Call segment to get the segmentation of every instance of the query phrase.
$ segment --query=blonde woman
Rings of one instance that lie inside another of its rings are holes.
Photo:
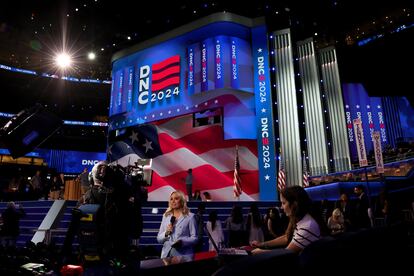
[[[345,228],[344,216],[339,208],[336,208],[332,213],[331,217],[329,217],[327,224],[328,228],[330,231],[332,235],[333,235],[344,232]]]
[[[161,258],[193,254],[193,247],[197,242],[198,239],[197,234],[197,225],[193,215],[187,206],[184,193],[177,190],[170,194],[168,207],[163,216],[157,238],[158,242],[163,244],[161,255]]]

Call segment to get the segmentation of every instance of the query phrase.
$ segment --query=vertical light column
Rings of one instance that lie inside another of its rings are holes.
[[[323,85],[327,102],[328,111],[330,123],[330,128],[332,139],[332,149],[335,172],[345,171],[351,169],[350,154],[347,136],[346,120],[345,116],[343,99],[341,86],[340,82],[338,66],[335,47],[330,46],[320,50],[320,63],[322,75]]]
[[[291,39],[289,28],[284,30],[273,32],[272,47],[275,53],[273,56],[276,69],[274,73],[275,74],[278,116],[279,126],[279,135],[282,154],[285,164],[286,178],[287,186],[302,185],[302,177],[301,154],[299,128],[297,106],[294,70]]]
[[[309,163],[309,168],[312,175],[320,175],[327,174],[329,166],[328,160],[327,141],[325,129],[324,118],[320,86],[320,81],[318,71],[313,39],[310,38],[303,41],[297,42],[300,75],[302,86],[306,135]]]
[[[382,114],[385,119],[386,131],[388,139],[388,144],[395,148],[397,145],[397,138],[404,137],[400,119],[399,116],[400,112],[397,100],[399,98],[393,97],[383,97],[382,100],[384,114]]]

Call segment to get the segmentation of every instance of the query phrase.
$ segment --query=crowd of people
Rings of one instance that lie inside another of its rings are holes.
[[[208,214],[208,222],[203,222],[204,204],[200,204],[196,214],[192,214],[188,208],[184,193],[178,190],[171,193],[168,208],[164,214],[157,238],[158,242],[163,244],[161,258],[170,257],[202,250],[199,245],[201,237],[200,232],[208,231],[210,237],[208,250],[216,250],[216,246],[220,248],[231,247],[238,247],[249,244],[256,248],[253,253],[259,253],[272,247],[283,246],[295,251],[299,252],[311,242],[318,239],[320,235],[319,224],[310,214],[311,210],[311,201],[303,187],[296,186],[287,188],[281,194],[281,212],[277,207],[269,208],[265,217],[262,216],[256,203],[251,204],[247,217],[243,216],[242,206],[236,205],[232,208],[231,215],[224,221],[224,227],[217,214],[214,210]]]
[[[385,225],[392,222],[393,207],[386,193],[382,192],[376,199],[370,199],[363,186],[359,185],[354,188],[354,197],[343,193],[337,201],[312,202],[307,193],[302,187],[296,186],[288,187],[280,192],[280,199],[281,207],[269,207],[264,215],[260,211],[259,202],[253,202],[244,216],[243,207],[237,203],[233,206],[230,216],[221,221],[218,212],[214,209],[206,214],[206,203],[200,201],[196,212],[192,213],[187,204],[186,194],[178,190],[171,192],[168,203],[168,207],[163,215],[157,238],[158,242],[162,244],[161,258],[181,256],[208,250],[212,251],[224,248],[236,248],[248,245],[252,248],[251,254],[260,254],[275,248],[285,248],[299,254],[309,245],[326,235],[336,236],[349,231],[357,231],[375,226],[375,219],[381,219]],[[10,202],[2,213],[0,222],[1,228],[0,235],[3,248],[15,248],[15,244],[19,234],[19,221],[25,214],[23,206]],[[203,244],[206,233],[210,236],[208,244]]]
[[[8,201],[11,200],[28,200],[49,199],[54,200],[59,199],[63,199],[65,186],[65,177],[63,173],[57,173],[57,172],[45,174],[41,170],[37,170],[35,174],[31,177],[17,176],[12,177],[9,181],[7,186],[3,186],[2,196],[2,200]]]
[[[188,209],[185,195],[180,191],[175,191],[171,194],[168,208],[164,216],[158,235],[158,242],[163,243],[162,257],[175,256],[185,252],[186,254],[201,251],[200,241],[207,230],[210,237],[208,249],[213,250],[220,248],[235,248],[249,245],[254,248],[252,254],[257,254],[273,248],[284,247],[293,251],[299,253],[311,243],[327,235],[335,236],[345,232],[370,228],[378,225],[377,221],[381,221],[381,225],[388,225],[394,221],[389,199],[384,191],[374,200],[369,198],[362,185],[357,185],[354,189],[354,195],[351,201],[348,194],[343,193],[337,201],[312,202],[305,190],[298,186],[288,187],[280,192],[281,207],[270,207],[264,216],[260,212],[257,203],[252,203],[247,216],[243,216],[243,208],[239,205],[234,205],[230,216],[222,222],[214,209],[208,215],[208,220],[204,222],[203,217],[205,210],[205,203],[200,203],[196,213],[192,214]]]
[[[237,203],[233,206],[230,216],[221,221],[216,209],[206,214],[206,202],[199,202],[197,212],[192,213],[187,204],[188,200],[197,201],[211,201],[211,195],[205,194],[202,200],[201,192],[197,190],[188,198],[188,194],[192,189],[186,189],[187,194],[178,190],[171,193],[169,198],[168,207],[163,216],[157,237],[157,241],[162,244],[161,258],[186,255],[207,250],[207,245],[203,244],[205,235],[209,235],[208,250],[211,251],[226,248],[236,248],[248,245],[252,248],[252,254],[259,254],[275,248],[283,247],[299,254],[302,250],[315,241],[326,235],[336,236],[348,231],[354,231],[375,226],[378,219],[384,226],[393,222],[393,206],[384,190],[374,199],[370,198],[361,184],[354,187],[354,195],[350,201],[350,196],[344,192],[336,202],[324,200],[320,202],[312,202],[305,189],[299,186],[291,186],[280,191],[280,206],[269,207],[264,215],[260,211],[258,202],[253,202],[250,206],[248,213],[244,216],[243,207]],[[10,202],[1,215],[1,227],[0,234],[2,245],[8,247],[14,247],[19,234],[19,221],[25,214],[22,206]],[[46,185],[39,170],[30,180],[29,184],[33,193],[39,198],[58,199],[62,197],[64,179],[62,174],[54,175]],[[80,184],[82,195],[81,201],[86,200],[93,187],[99,186],[96,178],[92,183],[87,168],[76,179]]]
[[[41,171],[43,170],[37,170],[34,175],[30,177],[20,176],[12,176],[4,186],[3,184],[0,200],[5,201],[10,201],[39,200],[51,200],[64,199],[65,187],[67,180],[73,180],[80,185],[81,195],[85,194],[90,187],[89,171],[86,166],[81,173],[75,177],[71,176],[67,177],[62,173]]]

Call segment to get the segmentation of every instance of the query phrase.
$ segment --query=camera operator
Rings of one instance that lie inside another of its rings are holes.
[[[89,180],[91,184],[91,188],[82,196],[77,205],[72,211],[72,218],[68,228],[63,247],[63,252],[66,258],[71,258],[72,250],[72,244],[75,236],[81,234],[81,219],[87,215],[82,212],[80,208],[82,205],[89,204],[96,204],[100,207],[96,215],[97,227],[98,230],[95,237],[97,249],[100,255],[103,255],[103,248],[106,243],[105,233],[107,232],[105,228],[105,219],[106,215],[104,211],[108,202],[108,194],[111,190],[104,187],[104,177],[106,173],[107,165],[106,161],[101,161],[95,164],[89,176]]]
[[[79,202],[79,207],[85,204],[93,204],[100,205],[97,214],[97,245],[99,253],[106,257],[122,260],[127,256],[130,242],[130,239],[135,240],[139,239],[142,232],[141,202],[146,200],[143,185],[142,175],[132,175],[133,170],[128,167],[126,169],[119,166],[108,165],[105,161],[101,161],[93,167],[90,176],[92,185]],[[67,240],[66,246],[70,246],[70,235],[77,233],[80,225],[79,221],[84,214],[80,210],[75,208],[73,212],[73,217],[70,229],[68,229]]]
[[[128,228],[129,230],[129,236],[131,240],[131,244],[138,246],[139,244],[139,239],[142,233],[143,227],[143,220],[142,216],[141,207],[142,203],[147,201],[148,197],[147,191],[145,187],[146,183],[143,179],[142,174],[134,174],[134,172],[129,172],[126,178],[126,182],[130,188],[130,196],[128,200],[129,206],[128,205],[129,217],[136,219],[128,220],[130,224]]]

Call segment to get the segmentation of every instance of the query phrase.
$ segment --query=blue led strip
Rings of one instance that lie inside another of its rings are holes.
[[[91,79],[81,78],[81,79],[69,76],[62,76],[60,77],[54,74],[44,73],[40,73],[30,70],[18,68],[13,67],[1,64],[0,65],[0,69],[6,70],[8,71],[22,73],[32,75],[39,75],[43,77],[58,79],[75,82],[80,82],[101,84],[112,84],[110,83],[112,82],[107,80],[103,81],[96,79]]]
[[[108,126],[108,123],[106,122],[102,122],[84,121],[74,121],[64,120],[64,124],[67,125],[73,125],[92,126]],[[4,117],[11,118],[15,116],[16,114],[1,112],[0,113],[0,117]]]
[[[194,94],[195,86],[195,54],[197,45],[195,43],[187,48],[187,68],[188,72],[187,85],[187,92],[189,95],[193,95]]]
[[[207,43],[210,41],[211,44],[211,40],[212,39],[203,41],[201,51],[201,92],[209,90],[208,79],[209,75],[208,74],[208,57],[209,59]]]
[[[215,57],[215,63],[214,61],[215,67],[215,89],[222,88],[224,87],[224,78],[223,65],[224,67],[223,58],[223,49],[224,40],[223,36],[217,36],[219,37],[215,37],[215,51],[214,49]]]
[[[260,26],[252,29],[252,48],[254,75],[254,80],[256,115],[257,144],[258,148],[259,181],[260,195],[260,200],[276,200],[278,197],[276,186],[276,171],[274,133],[272,105],[269,68],[267,40],[267,35],[265,26]]]
[[[72,121],[64,120],[64,124],[67,125],[74,125],[91,126],[100,126],[98,127],[104,126],[108,126],[108,123],[104,122],[100,122],[86,121]]]
[[[127,87],[127,94],[126,105],[126,109],[128,112],[132,111],[133,103],[133,96],[132,98],[133,92],[134,73],[134,67],[130,67],[128,68]]]
[[[238,88],[240,87],[239,82],[238,70],[239,66],[238,61],[238,47],[237,38],[231,38],[231,87],[239,89]]]

